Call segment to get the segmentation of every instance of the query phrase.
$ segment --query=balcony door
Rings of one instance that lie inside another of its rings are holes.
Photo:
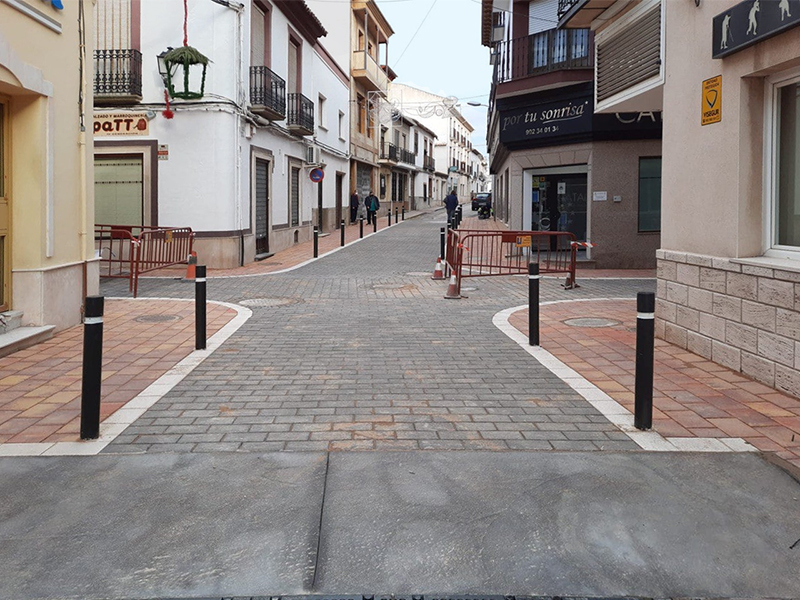
[[[10,210],[9,206],[8,163],[8,105],[0,96],[0,311],[9,310],[11,293],[10,286],[10,260],[9,253],[11,245]]]
[[[287,90],[288,94],[294,94],[301,93],[301,58],[300,54],[301,46],[299,42],[290,36],[288,52]]]
[[[251,30],[251,66],[270,66],[270,13],[269,9],[266,5],[259,2],[254,2],[252,11]]]

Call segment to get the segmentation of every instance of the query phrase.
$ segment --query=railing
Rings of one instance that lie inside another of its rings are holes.
[[[593,68],[593,33],[588,29],[552,29],[535,34],[498,43],[497,47],[499,55],[495,64],[494,79],[495,84],[559,70],[588,69]]]
[[[423,156],[423,167],[424,169],[432,172],[435,171],[435,159],[430,156]]]
[[[564,286],[567,290],[578,286],[575,281],[577,246],[574,234],[566,232],[459,230],[449,229],[446,244],[446,262],[456,277],[459,294],[462,278],[522,274],[527,274],[529,262],[537,262],[540,266],[540,273],[567,273],[567,278]]]
[[[100,277],[124,278],[129,280],[129,288],[135,298],[138,292],[138,279],[140,274],[177,264],[186,263],[192,251],[194,234],[191,228],[173,228],[137,226],[95,225],[95,243],[100,259]]]
[[[351,68],[355,76],[362,75],[357,71],[363,71],[380,91],[386,92],[388,90],[389,78],[385,72],[371,55],[366,50],[361,50],[352,52],[352,59]]]
[[[380,158],[386,160],[390,160],[398,163],[399,158],[398,147],[393,144],[389,143],[384,143],[381,149],[381,154]]]
[[[558,0],[558,5],[557,14],[559,20],[576,5],[585,0]]]
[[[110,98],[119,97],[124,98],[135,97],[142,98],[142,56],[139,50],[131,49],[123,49],[115,50],[94,50],[94,81],[93,90],[96,98]]]
[[[402,148],[399,149],[400,154],[399,159],[400,157],[400,162],[411,164],[415,164],[415,157],[414,153]]]
[[[314,105],[312,101],[303,95],[298,93],[290,93],[288,96],[288,105],[287,124],[290,126],[296,126],[305,130],[311,133],[314,129]]]
[[[286,100],[285,81],[265,66],[250,66],[250,101],[253,106],[262,106],[275,113],[285,116],[286,112]]]

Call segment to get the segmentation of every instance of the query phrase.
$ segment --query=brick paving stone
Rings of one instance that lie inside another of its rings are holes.
[[[549,450],[557,440],[573,450],[583,446],[598,451],[601,441],[620,449],[636,450],[637,446],[562,381],[540,365],[492,324],[495,312],[527,301],[527,278],[512,276],[464,280],[475,291],[460,301],[443,300],[446,283],[429,279],[437,255],[441,213],[408,221],[291,272],[243,277],[215,277],[208,280],[208,298],[236,303],[260,297],[285,302],[253,310],[253,318],[145,414],[127,433],[124,443],[112,442],[104,452],[127,452],[142,445],[149,451],[156,445],[186,444],[184,437],[213,434],[219,441],[198,441],[191,451],[235,450],[241,452],[279,448],[286,451],[415,450]],[[636,291],[655,288],[653,279],[579,279],[581,288],[566,291],[555,278],[542,279],[542,300],[635,296]],[[175,281],[165,278],[142,280],[139,293],[159,297],[190,297],[191,290]],[[204,433],[185,433],[173,441],[166,427],[210,426]],[[596,432],[598,445],[581,439],[569,440],[565,432]],[[119,281],[103,281],[104,292],[125,295]],[[590,424],[607,425],[590,430],[577,427]],[[543,438],[525,438],[528,433],[543,434]],[[248,432],[233,427],[250,424]],[[257,433],[264,441],[253,441]]]

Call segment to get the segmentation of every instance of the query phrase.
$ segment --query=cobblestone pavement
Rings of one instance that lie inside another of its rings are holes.
[[[578,395],[495,328],[491,320],[496,311],[527,302],[527,278],[521,277],[466,279],[462,287],[469,299],[443,300],[447,282],[430,280],[439,246],[440,214],[409,221],[294,271],[277,275],[209,279],[208,298],[251,306],[255,314],[236,334],[106,448],[105,452],[397,450],[548,450],[634,450],[637,446]],[[578,290],[563,291],[556,279],[543,279],[542,300],[596,297],[634,297],[636,291],[654,290],[654,280],[585,280]],[[142,280],[139,294],[161,297],[188,297],[192,287],[169,280]],[[107,295],[125,295],[123,285],[114,281],[102,287]]]

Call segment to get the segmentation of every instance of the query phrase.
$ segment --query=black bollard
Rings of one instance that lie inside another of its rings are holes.
[[[440,231],[440,251],[439,255],[442,260],[445,260],[445,245],[446,237],[445,228],[441,226]]]
[[[373,233],[376,233],[377,231],[377,212],[373,217],[372,223],[373,225]]]
[[[392,223],[392,221],[391,206],[387,212],[388,222],[388,226],[390,227]]]
[[[340,245],[343,246],[345,245],[345,221],[341,219],[340,228]]]
[[[529,318],[528,322],[529,334],[529,346],[540,346],[540,284],[539,263],[529,263],[529,290]]]
[[[206,313],[207,309],[206,302],[206,265],[198,265],[196,268],[195,288],[196,320],[196,350],[202,350],[206,349]]]
[[[363,217],[359,217],[359,235],[360,239],[363,238],[364,232],[364,221]]]
[[[103,320],[104,296],[88,296],[85,301],[82,379],[81,400],[80,439],[97,439],[99,435],[101,395],[103,339]]]
[[[315,226],[313,229],[313,257],[316,258],[318,257],[318,246],[319,232],[318,227]]]
[[[655,294],[651,292],[639,292],[637,296],[637,327],[636,350],[634,426],[638,429],[644,430],[652,428],[654,360],[654,328]]]
[[[398,223],[399,221],[399,212],[397,207],[395,207],[395,223]]]
[[[403,222],[405,219],[405,208],[403,205],[401,213]]]

